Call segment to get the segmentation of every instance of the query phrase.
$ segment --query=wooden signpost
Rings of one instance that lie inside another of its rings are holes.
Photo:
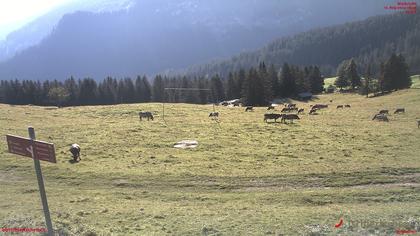
[[[30,157],[34,160],[34,164],[38,182],[40,194],[44,212],[44,214],[49,236],[53,236],[54,234],[47,201],[47,198],[44,185],[41,168],[39,160],[47,161],[49,162],[56,163],[54,144],[41,141],[35,140],[35,133],[34,128],[30,127],[28,129],[30,139],[26,138],[12,135],[6,135],[6,138],[9,152],[15,154],[23,156]]]

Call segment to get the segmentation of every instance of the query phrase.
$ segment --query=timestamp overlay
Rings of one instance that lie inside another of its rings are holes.
[[[403,12],[407,14],[416,14],[417,8],[417,3],[414,1],[399,1],[392,5],[388,5],[384,6],[384,9],[389,10],[399,11]]]

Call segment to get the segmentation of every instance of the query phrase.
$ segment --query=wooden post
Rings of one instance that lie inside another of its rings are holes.
[[[29,150],[27,151],[30,151],[33,159],[39,187],[40,194],[44,212],[44,215],[48,231],[48,236],[54,236],[52,223],[51,221],[50,214],[48,206],[46,193],[45,190],[44,183],[42,175],[42,171],[41,169],[40,162],[34,155],[33,145],[31,145]],[[28,127],[28,130],[29,136],[31,140],[35,140],[35,132],[33,127]]]

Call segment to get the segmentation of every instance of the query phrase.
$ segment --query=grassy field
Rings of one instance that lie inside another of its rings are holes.
[[[325,89],[329,87],[327,86],[334,85],[334,83],[337,77],[331,77],[329,78],[325,78],[324,81],[324,87]]]
[[[33,125],[38,139],[55,143],[58,163],[41,162],[54,227],[65,235],[323,235],[395,235],[395,229],[414,229],[420,232],[420,131],[417,127],[416,118],[420,118],[420,89],[408,89],[380,97],[371,98],[350,94],[337,94],[321,95],[308,103],[298,102],[298,106],[306,110],[299,121],[289,124],[262,122],[266,108],[258,108],[253,112],[244,113],[244,108],[215,107],[221,114],[219,123],[210,120],[207,114],[213,110],[211,105],[169,104],[165,105],[165,122],[163,121],[161,104],[138,104],[107,106],[70,107],[58,109],[33,106],[13,106],[0,104],[0,134],[27,136],[27,126]],[[7,153],[5,138],[0,146],[0,227],[44,227],[42,209],[32,160]],[[406,114],[391,115],[388,123],[370,120],[379,109],[394,109],[405,106]],[[82,148],[82,162],[75,164],[70,163],[71,155],[68,150],[71,143],[79,143]],[[196,149],[183,150],[172,148],[174,143],[184,139],[195,139],[200,143]],[[331,107],[312,116],[307,114],[309,105],[314,103],[329,103]],[[153,111],[156,116],[154,121],[139,121],[137,113],[142,110]],[[336,104],[351,104],[351,108],[340,110],[335,109]],[[342,217],[344,225],[336,230],[334,226]]]

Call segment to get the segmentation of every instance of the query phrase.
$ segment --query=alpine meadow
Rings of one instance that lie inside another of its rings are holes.
[[[26,136],[26,126],[35,126],[38,139],[55,143],[58,164],[43,164],[44,177],[55,228],[66,235],[245,235],[292,235],[296,234],[315,235],[366,235],[372,232],[382,235],[394,235],[397,227],[418,227],[420,202],[420,163],[418,159],[420,131],[414,121],[419,115],[420,89],[412,88],[373,98],[350,94],[330,94],[317,96],[315,103],[328,103],[331,107],[313,116],[306,114],[292,124],[264,123],[262,117],[267,108],[259,108],[247,113],[240,107],[215,107],[220,112],[219,123],[207,118],[213,108],[209,105],[165,104],[165,122],[161,118],[162,104],[157,103],[56,108],[50,107],[1,105],[0,125],[1,133],[11,133]],[[42,212],[31,159],[7,154],[7,146],[1,145],[2,160],[0,164],[2,190],[0,194],[1,203],[0,224],[10,227],[43,226]],[[406,114],[392,114],[388,123],[370,120],[375,111],[384,108],[393,108],[405,106]],[[68,147],[76,139],[82,147],[82,162],[72,165]],[[196,139],[200,143],[196,149],[174,149],[172,144],[183,139]],[[149,110],[158,115],[154,121],[139,121],[137,114],[138,110]],[[335,104],[352,104],[349,110],[335,110]],[[341,219],[345,222],[344,227],[337,229],[333,226]],[[309,103],[297,102],[297,106],[309,109]],[[413,84],[420,84],[417,76]]]

